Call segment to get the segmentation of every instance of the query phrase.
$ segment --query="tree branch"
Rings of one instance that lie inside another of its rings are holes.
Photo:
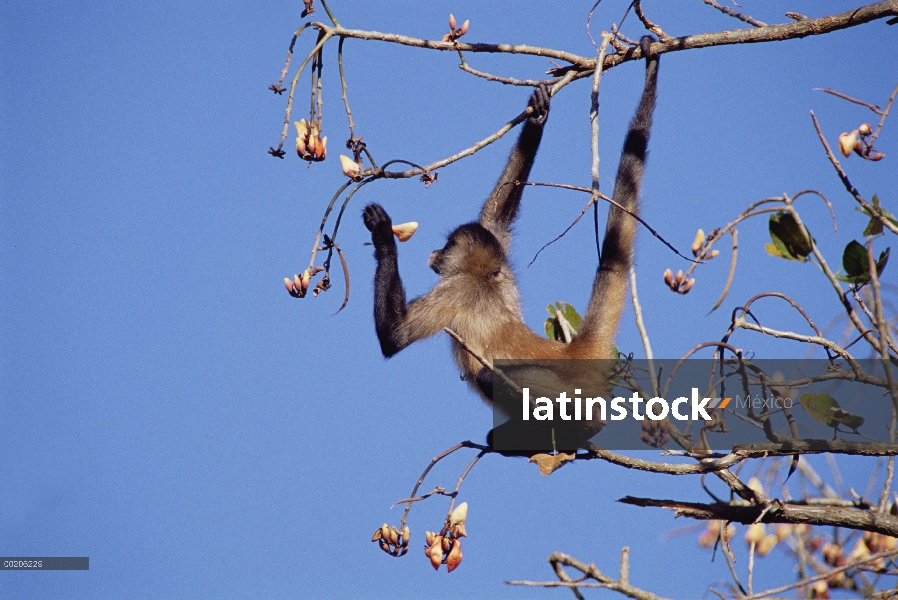
[[[722,503],[696,503],[662,499],[642,498],[627,496],[617,501],[621,503],[644,507],[658,507],[676,510],[676,516],[685,516],[700,520],[725,520],[744,524],[761,523],[787,523],[832,526],[874,532],[894,537],[898,536],[898,517],[891,515],[851,508],[820,506],[805,506],[776,502],[772,509],[767,506],[741,505],[734,505]]]

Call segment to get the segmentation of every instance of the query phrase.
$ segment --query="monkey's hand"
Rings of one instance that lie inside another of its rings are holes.
[[[534,111],[529,118],[529,123],[538,126],[543,126],[546,122],[548,117],[550,106],[550,91],[547,85],[541,82],[532,95],[528,103],[529,108],[530,106]]]
[[[372,241],[376,251],[388,248],[395,248],[396,243],[393,237],[391,218],[379,204],[373,203],[364,208],[363,214],[363,220],[366,227],[371,233]]]

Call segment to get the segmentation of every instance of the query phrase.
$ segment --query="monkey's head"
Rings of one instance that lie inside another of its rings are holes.
[[[467,275],[478,280],[496,280],[508,273],[507,259],[501,244],[489,230],[476,222],[463,225],[454,230],[448,237],[447,243],[442,249],[436,250],[430,255],[429,266],[443,278],[447,278],[462,274]]]

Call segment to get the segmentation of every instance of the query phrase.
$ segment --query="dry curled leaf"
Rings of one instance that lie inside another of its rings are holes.
[[[553,455],[541,453],[532,456],[529,461],[537,464],[541,474],[545,476],[549,475],[560,468],[566,463],[575,460],[576,454],[558,453]]]

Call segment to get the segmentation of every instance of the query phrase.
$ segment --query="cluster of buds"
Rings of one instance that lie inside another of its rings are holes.
[[[669,424],[666,420],[658,422],[650,420],[642,420],[642,430],[639,438],[646,444],[653,447],[660,448],[670,440],[669,430],[670,430]]]
[[[873,146],[870,137],[872,134],[872,129],[870,123],[862,123],[858,128],[849,132],[842,133],[839,137],[839,148],[843,156],[847,157],[853,152],[865,159],[874,161],[878,161],[885,157],[885,154],[876,150]]]
[[[714,238],[715,232],[714,232],[706,238],[706,237],[702,229],[698,229],[691,247],[691,251],[695,257],[703,259],[711,259],[716,257],[721,253],[717,250],[713,250],[709,252],[705,251],[703,253],[702,249],[707,241],[712,241]]]
[[[407,525],[400,531],[395,527],[384,524],[375,531],[371,542],[378,542],[381,549],[392,556],[401,557],[407,553],[410,534],[409,528]]]
[[[446,523],[439,534],[431,532],[426,532],[426,540],[425,553],[434,569],[438,571],[440,564],[446,564],[449,573],[458,567],[462,559],[461,544],[461,538],[466,536],[465,524],[467,513],[467,503],[465,502],[454,509],[447,519]]]
[[[898,544],[898,539],[877,533],[867,531],[863,534],[862,538],[858,540],[848,557],[849,560],[856,560],[865,558],[873,554],[890,550],[894,550]],[[878,559],[878,560],[867,564],[875,568],[884,568],[884,559]]]
[[[285,285],[290,295],[297,298],[301,298],[305,296],[311,280],[311,273],[307,268],[300,277],[300,275],[294,275],[293,281],[289,278],[284,278]]]
[[[301,159],[316,162],[324,160],[326,156],[326,145],[327,137],[320,137],[320,129],[317,121],[310,122],[303,119],[294,123],[297,132],[296,145],[297,153]]]
[[[866,532],[857,541],[850,553],[846,554],[844,547],[835,542],[823,544],[820,539],[822,548],[821,552],[824,563],[832,567],[841,567],[853,561],[864,559],[875,553],[895,549],[898,544],[898,539],[873,532]],[[841,588],[850,589],[854,588],[851,573],[847,571],[841,571],[822,581],[823,585],[814,590],[818,597],[828,597],[828,590]],[[868,562],[866,566],[873,569],[881,569],[885,567],[885,559]]]
[[[469,25],[469,20],[466,20],[460,27],[456,28],[457,23],[455,17],[450,13],[449,20],[450,32],[444,35],[442,39],[444,42],[455,41],[466,33],[467,33]]]
[[[307,293],[312,277],[325,269],[319,266],[312,269],[307,269],[300,275],[294,275],[294,279],[284,278],[285,285],[288,292],[292,296],[298,298],[303,298]],[[330,286],[329,278],[326,275],[316,286],[313,291],[313,295],[316,296],[322,291],[326,291]]]
[[[682,270],[679,270],[675,276],[673,275],[672,270],[668,268],[664,273],[664,283],[669,286],[671,290],[681,294],[686,294],[691,290],[695,282],[695,278],[685,279]]]

